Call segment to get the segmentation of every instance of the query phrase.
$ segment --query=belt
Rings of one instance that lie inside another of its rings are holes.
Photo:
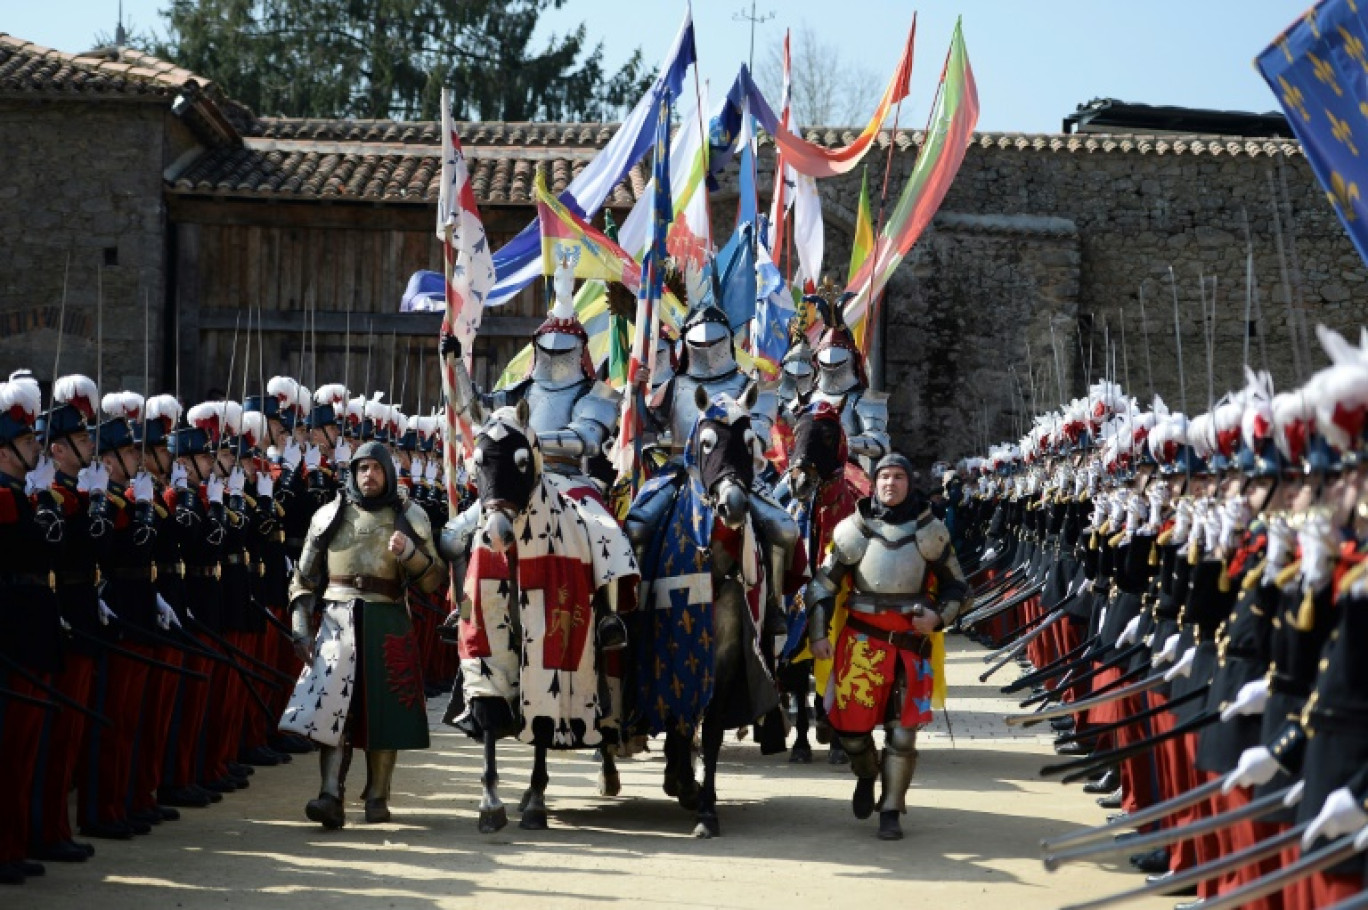
[[[184,577],[191,578],[211,578],[218,579],[221,574],[220,566],[216,564],[212,566],[186,566],[184,570]]]
[[[915,595],[860,593],[851,593],[847,604],[849,611],[866,614],[887,613],[910,614],[919,609],[933,609],[931,600],[925,596]]]
[[[362,575],[330,575],[328,579],[329,585],[353,589],[361,593],[372,593],[381,595],[395,601],[402,600],[404,587],[398,580]]]
[[[160,562],[155,565],[159,574],[160,575],[178,577],[184,577],[185,573],[185,568],[184,564],[180,562],[174,563]]]
[[[1353,735],[1361,738],[1368,735],[1368,710],[1352,708],[1323,707],[1319,705],[1306,712],[1303,719],[1308,732],[1330,732]]]
[[[156,580],[156,570],[154,565],[144,567],[118,567],[107,570],[103,573],[107,578],[124,581],[136,581],[151,582]]]
[[[245,564],[247,561],[245,554],[231,553],[222,558],[221,563],[236,566]]]
[[[55,588],[56,578],[54,572],[44,575],[33,573],[0,573],[0,586],[8,586],[15,587],[26,586],[46,588]]]
[[[860,620],[857,616],[851,615],[846,619],[846,627],[852,631],[870,638],[885,642],[900,650],[907,651],[923,655],[929,642],[927,638],[915,632],[907,631],[889,631]]]
[[[56,573],[56,578],[58,586],[90,586],[96,584],[99,577],[95,569],[89,570],[74,570]]]

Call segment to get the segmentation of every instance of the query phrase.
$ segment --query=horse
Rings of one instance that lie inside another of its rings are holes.
[[[867,492],[850,476],[859,470],[848,462],[848,450],[840,410],[827,402],[817,402],[798,409],[793,422],[793,442],[778,492],[796,523],[810,559],[815,564],[821,561],[837,524],[856,510],[857,503]],[[788,635],[779,662],[781,687],[796,701],[796,739],[790,753],[790,763],[811,763],[812,751],[808,738],[809,721],[807,703],[809,677],[815,666],[808,648],[806,611],[801,594],[787,600]],[[831,764],[845,764],[844,754],[825,726],[819,684],[817,701],[819,742],[831,742],[828,759]],[[830,666],[819,668],[819,682],[824,682]]]
[[[672,461],[637,494],[624,524],[635,549],[643,578],[636,611],[628,617],[633,672],[632,729],[652,734],[665,733],[665,792],[695,814],[694,836],[707,839],[721,835],[716,790],[717,761],[725,731],[751,724],[778,706],[778,692],[760,649],[767,636],[767,609],[777,615],[777,587],[795,587],[783,569],[793,565],[798,530],[784,511],[751,488],[763,447],[751,426],[750,412],[759,395],[753,384],[738,399],[695,390],[698,415],[681,460]],[[695,731],[700,727],[704,777],[701,787],[695,777],[692,750]]]
[[[606,756],[599,790],[615,794],[617,774],[607,750],[617,696],[603,673],[603,653],[626,644],[617,610],[631,608],[639,578],[631,545],[589,481],[544,471],[536,433],[529,428],[526,401],[493,411],[476,436],[473,460],[478,502],[464,519],[475,527],[458,623],[463,699],[451,724],[483,742],[483,764],[478,829],[491,834],[507,825],[507,811],[498,794],[497,740],[510,735],[535,748],[531,781],[519,804],[521,829],[547,829],[547,751],[598,747]]]

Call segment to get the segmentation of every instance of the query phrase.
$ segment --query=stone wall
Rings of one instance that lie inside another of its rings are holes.
[[[167,104],[102,99],[91,102],[40,102],[0,100],[0,144],[5,150],[0,176],[0,364],[8,371],[27,366],[44,382],[51,380],[60,320],[64,329],[59,371],[97,375],[96,330],[97,274],[102,285],[104,392],[122,387],[143,389],[144,301],[150,302],[151,333],[150,366],[154,384],[160,380],[163,364],[160,315],[164,311],[166,260],[165,209],[161,187],[164,162],[179,139],[168,134]],[[60,319],[64,268],[69,257],[70,265],[64,321]]]
[[[1258,306],[1252,324],[1250,361],[1271,370],[1279,388],[1289,388],[1326,363],[1313,331],[1318,322],[1349,333],[1368,322],[1368,272],[1301,156],[1046,150],[972,146],[935,222],[897,274],[888,298],[886,387],[892,392],[895,443],[923,461],[975,451],[986,404],[990,439],[1014,438],[1021,428],[1021,396],[1012,393],[1012,366],[1023,383],[1033,374],[1040,405],[1059,399],[1048,328],[1053,320],[1067,398],[1082,394],[1086,372],[1097,378],[1105,358],[1104,330],[1110,328],[1119,377],[1128,365],[1132,391],[1146,401],[1150,396],[1143,327],[1147,327],[1154,389],[1174,410],[1181,407],[1170,266],[1176,278],[1188,407],[1194,413],[1207,407],[1207,350],[1199,276],[1205,276],[1216,395],[1243,383],[1246,293],[1246,218],[1252,243]],[[859,175],[822,182],[827,224],[826,262],[842,273],[848,257]],[[1281,258],[1273,213],[1274,194],[1284,195]],[[911,152],[895,155],[892,188],[901,187]],[[1289,324],[1303,326],[1295,346]],[[1141,323],[1141,288],[1147,317]]]

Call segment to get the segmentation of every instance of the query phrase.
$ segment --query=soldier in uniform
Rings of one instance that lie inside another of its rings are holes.
[[[308,736],[320,745],[321,791],[306,807],[307,817],[332,829],[345,824],[343,783],[351,745],[366,749],[368,778],[363,795],[367,822],[388,821],[390,785],[398,748],[427,748],[429,740],[417,646],[403,601],[407,585],[430,593],[445,581],[445,567],[436,552],[425,512],[401,496],[392,460],[382,444],[367,441],[358,448],[349,466],[344,494],[316,513],[289,591],[296,651],[306,665],[280,724],[282,729]],[[320,601],[323,617],[317,636],[311,634],[311,616]]]
[[[933,686],[930,635],[956,620],[969,591],[944,524],[932,516],[926,495],[910,489],[911,465],[905,457],[895,453],[884,456],[875,468],[875,496],[860,502],[857,512],[842,521],[834,531],[832,546],[808,588],[810,611],[808,630],[814,657],[835,661],[829,684],[829,720],[850,760],[857,782],[852,805],[856,818],[867,818],[874,810],[874,780],[882,776],[879,838],[890,840],[902,838],[900,819],[917,761],[916,738],[918,729],[931,721],[930,700]],[[848,578],[850,585],[847,622],[832,642],[832,621],[839,592]],[[879,722],[885,726],[885,748],[881,767],[871,731]]]

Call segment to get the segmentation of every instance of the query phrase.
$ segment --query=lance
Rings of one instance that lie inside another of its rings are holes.
[[[1047,871],[1055,872],[1063,865],[1080,860],[1117,853],[1141,853],[1228,827],[1238,822],[1262,817],[1282,807],[1291,787],[1287,787],[1221,814],[1205,817],[1183,825],[1178,825],[1133,838],[1086,845],[1046,855],[1042,860]]]
[[[1063,910],[1095,910],[1144,897],[1171,894],[1234,870],[1240,869],[1277,854],[1294,843],[1310,825],[1309,821],[1236,852],[1199,866],[1192,867],[1181,872],[1167,874],[1154,882],[1129,890],[1066,906]]]
[[[979,678],[979,682],[985,682],[1003,667],[1010,663],[1025,650],[1027,646],[1061,618],[1065,616],[1065,612],[1061,609],[1048,614],[1043,621],[1034,629],[1017,640],[1004,656],[1000,658],[998,662],[988,668]]]
[[[1302,857],[1293,863],[1244,886],[1222,894],[1208,898],[1203,903],[1204,910],[1224,910],[1248,906],[1251,902],[1355,857],[1361,853],[1363,848],[1356,846],[1356,834],[1350,834],[1331,842],[1323,849]],[[1362,901],[1362,896],[1356,900]]]
[[[64,332],[70,260],[69,250],[65,258],[62,292],[59,308],[59,317],[57,325],[57,340],[52,377],[52,403],[56,407],[55,392],[55,386],[58,375]],[[49,418],[46,422],[42,451],[45,455],[48,452],[53,421]]]
[[[178,674],[208,683],[209,676],[185,667],[180,667],[114,644],[75,626],[71,626],[70,631],[78,638],[96,645],[109,654],[165,672]]]
[[[1068,832],[1058,837],[1040,840],[1041,852],[1052,853],[1064,848],[1108,839],[1124,829],[1137,828],[1157,822],[1217,795],[1221,792],[1225,779],[1223,775],[1168,800],[1128,813],[1117,822]]]
[[[1005,719],[1008,726],[1032,726],[1044,721],[1060,717],[1065,717],[1134,695],[1142,694],[1156,688],[1165,683],[1164,674],[1158,674],[1125,687],[1112,690],[1087,699],[1025,715],[1009,715]]]
[[[1202,729],[1212,724],[1220,721],[1220,711],[1211,711],[1200,714],[1188,721],[1169,730],[1132,745],[1090,755],[1074,763],[1076,769],[1068,771],[1062,779],[1063,783],[1070,783],[1090,776],[1097,771],[1110,765],[1145,753],[1165,742]],[[1052,768],[1052,773],[1059,773],[1065,771],[1065,767]]]
[[[0,662],[8,666],[10,670],[48,697],[55,705],[73,710],[92,720],[101,726],[113,728],[113,722],[106,716],[88,708],[47,683],[11,657],[0,651]]]
[[[1129,716],[1115,722],[1100,726],[1089,726],[1086,732],[1076,731],[1060,737],[1058,742],[1062,743],[1078,739],[1099,737],[1125,728],[1136,723],[1154,718],[1179,706],[1190,703],[1207,695],[1207,688],[1198,688],[1183,694],[1164,703]]]

